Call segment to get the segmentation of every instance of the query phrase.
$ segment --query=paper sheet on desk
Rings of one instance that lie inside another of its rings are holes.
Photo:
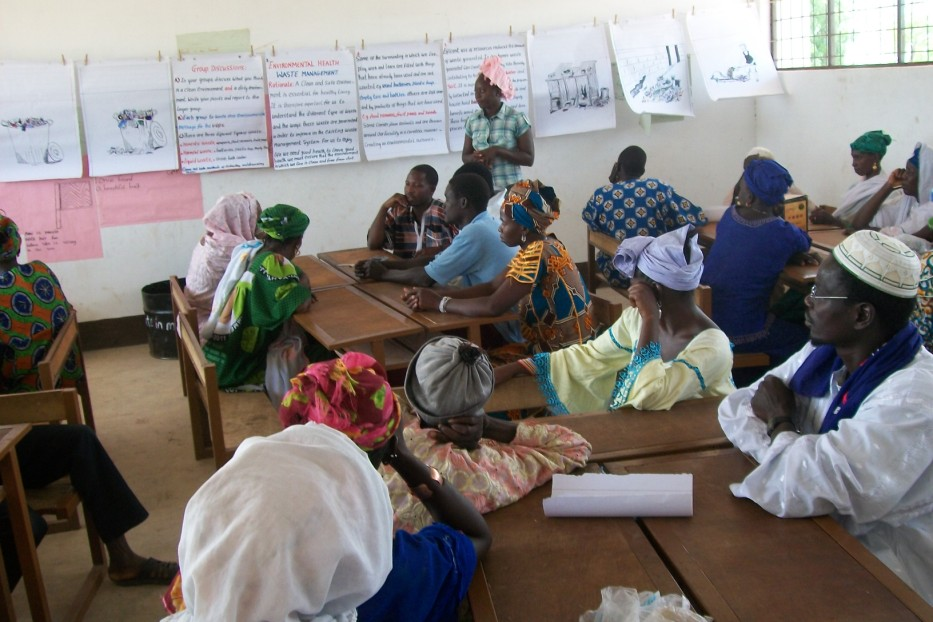
[[[692,474],[637,474],[621,475],[588,473],[578,476],[557,474],[553,477],[552,496],[543,500],[544,514],[549,517],[606,517],[693,516],[692,491]]]

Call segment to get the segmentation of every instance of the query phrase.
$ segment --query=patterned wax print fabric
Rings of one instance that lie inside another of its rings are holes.
[[[441,443],[432,438],[431,430],[415,421],[404,429],[405,444],[419,460],[434,468],[483,514],[515,502],[551,479],[554,473],[568,473],[585,466],[591,451],[591,444],[577,433],[558,425],[537,420],[518,422],[516,435],[510,444],[483,438],[474,450],[463,449],[452,443]],[[402,478],[390,467],[382,466],[383,477],[387,484],[395,516],[395,528],[414,532],[434,522],[426,507],[413,496]]]
[[[719,329],[707,329],[696,335],[676,357],[669,361],[662,360],[659,343],[637,344],[642,322],[638,309],[628,307],[613,325],[597,338],[586,344],[565,348],[555,352],[538,354],[521,362],[536,378],[539,389],[546,398],[552,413],[562,414],[614,410],[629,406],[641,410],[668,410],[677,402],[688,399],[728,395],[734,390],[731,376],[732,354],[728,338]]]
[[[519,317],[522,335],[532,352],[545,352],[557,350],[568,345],[584,343],[596,335],[592,318],[590,297],[581,275],[563,244],[555,238],[548,237],[543,240],[530,243],[525,249],[521,249],[509,265],[506,277],[519,283],[532,285],[532,290],[519,304]]]
[[[61,288],[57,277],[47,265],[38,260],[27,264],[18,265],[6,272],[0,274],[0,373],[0,393],[13,393],[39,390],[38,364],[43,359],[59,330],[65,323],[71,308]],[[85,375],[76,362],[76,350],[67,359],[62,375],[62,386],[72,386]]]
[[[238,281],[220,313],[219,323],[230,326],[229,332],[219,333],[215,331],[204,346],[205,357],[217,366],[218,383],[221,388],[231,388],[243,385],[263,385],[267,350],[278,335],[283,325],[312,294],[310,290],[300,284],[299,273],[293,264],[281,255],[268,251],[256,253],[248,269]]]
[[[374,596],[357,608],[358,621],[458,622],[458,606],[465,597],[478,562],[474,546],[469,537],[443,523],[435,523],[414,534],[403,531],[396,532],[393,541],[392,568],[384,584]]]
[[[604,186],[596,190],[585,206],[582,216],[590,229],[610,236],[620,241],[635,235],[656,237],[689,223],[695,226],[706,225],[707,219],[702,208],[676,193],[673,188],[656,179],[647,178],[642,180],[630,180]],[[597,251],[597,266],[612,286],[626,288],[630,285],[630,280],[616,270],[612,265],[612,256]]]
[[[481,109],[471,114],[465,123],[465,134],[471,139],[474,150],[479,151],[492,146],[514,149],[518,143],[518,138],[531,129],[531,124],[525,114],[504,103],[493,117],[486,117]],[[521,166],[498,158],[493,161],[492,171],[494,190],[506,189],[522,179]]]
[[[393,252],[397,257],[405,259],[414,258],[417,254],[418,228],[423,226],[422,237],[422,249],[449,246],[453,238],[457,233],[456,228],[449,225],[446,220],[444,202],[434,199],[422,217],[422,223],[418,224],[411,208],[398,214],[393,210],[389,210],[386,215],[384,248]]]
[[[918,330],[924,342],[925,348],[933,353],[933,251],[929,251],[920,257],[921,265],[921,272],[918,293],[917,305],[911,316],[911,320]]]

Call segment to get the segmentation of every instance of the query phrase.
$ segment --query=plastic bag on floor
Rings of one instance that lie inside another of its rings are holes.
[[[579,622],[707,622],[707,619],[692,611],[690,603],[684,596],[674,594],[661,596],[658,592],[638,592],[630,587],[610,586],[601,590],[602,602],[597,610],[586,612],[579,618]]]
[[[309,365],[309,361],[304,352],[305,342],[304,331],[290,320],[283,327],[278,339],[270,345],[267,352],[265,376],[265,389],[270,400],[277,408],[284,396],[291,388],[290,380]]]

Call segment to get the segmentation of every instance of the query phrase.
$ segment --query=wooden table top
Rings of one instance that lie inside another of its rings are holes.
[[[831,251],[846,238],[847,234],[844,229],[840,229],[836,228],[817,231],[812,231],[809,233],[814,247],[827,251]]]
[[[494,544],[481,566],[487,582],[489,602],[476,602],[472,587],[470,595],[475,622],[525,622],[529,620],[575,620],[587,610],[596,609],[600,603],[600,589],[610,585],[625,585],[641,590],[659,591],[663,594],[681,592],[679,587],[633,519],[567,518],[545,518],[543,511],[543,498],[550,496],[551,485],[545,484],[514,504],[484,515],[493,535]]]
[[[573,430],[589,440],[593,447],[590,462],[600,462],[690,451],[732,447],[718,423],[717,412],[721,397],[680,401],[668,411],[641,411],[627,408],[609,413],[577,414],[529,421],[534,422],[558,424]]]
[[[415,311],[409,308],[401,297],[403,289],[407,286],[395,283],[382,281],[360,282],[356,287],[385,305],[406,316],[418,323],[430,332],[440,332],[464,328],[473,329],[489,324],[517,319],[517,314],[509,312],[499,316],[467,316],[455,313],[442,313],[435,311]],[[481,345],[477,340],[470,338]]]
[[[337,287],[316,292],[316,301],[307,312],[294,314],[295,321],[305,330],[329,349],[340,349],[354,344],[385,340],[395,337],[420,333],[424,330],[420,324],[388,307],[354,287]]]
[[[734,620],[902,620],[933,619],[933,609],[831,518],[784,519],[773,516],[749,500],[734,498],[727,485],[742,480],[754,464],[736,449],[663,456],[627,462],[607,463],[610,473],[693,473],[694,482],[694,516],[690,518],[646,518],[638,520],[696,607],[719,622]]]
[[[364,247],[358,248],[341,250],[318,253],[318,258],[325,263],[337,269],[355,282],[359,281],[354,270],[354,265],[359,261],[376,257],[394,258],[393,254],[382,249],[374,250]]]
[[[293,260],[294,264],[307,274],[310,281],[312,291],[315,292],[336,287],[346,286],[355,283],[355,280],[343,272],[333,267],[319,259],[313,256],[305,255],[300,255]]]

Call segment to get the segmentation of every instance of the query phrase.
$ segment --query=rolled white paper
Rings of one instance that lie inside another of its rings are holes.
[[[557,474],[553,477],[551,497],[544,499],[543,504],[545,515],[549,517],[681,517],[693,515],[692,474],[634,474],[624,475],[588,473],[578,476]]]

